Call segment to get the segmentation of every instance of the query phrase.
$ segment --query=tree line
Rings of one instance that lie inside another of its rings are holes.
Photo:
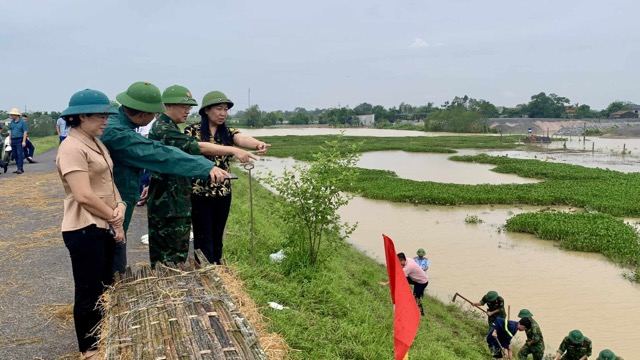
[[[432,102],[423,105],[416,106],[403,102],[397,106],[386,108],[381,105],[374,105],[364,102],[350,109],[350,106],[309,110],[298,106],[292,111],[277,110],[268,112],[260,110],[259,105],[254,105],[229,117],[230,123],[248,127],[262,127],[286,124],[293,125],[322,124],[334,126],[360,126],[359,115],[374,115],[374,126],[380,128],[391,127],[407,121],[424,121],[424,129],[428,131],[469,132],[490,132],[485,119],[502,117],[513,118],[571,118],[575,119],[608,118],[615,112],[630,109],[633,103],[626,101],[614,101],[603,110],[594,110],[588,104],[571,103],[570,99],[553,93],[547,95],[544,91],[531,96],[530,101],[511,108],[499,107],[484,99],[477,99],[466,96],[457,96],[438,107]],[[30,137],[56,135],[55,122],[61,113],[55,111],[47,112],[36,111],[28,113],[29,119]],[[199,121],[199,116],[194,112],[190,117],[189,122]],[[8,115],[6,111],[0,111],[0,119],[7,119]]]
[[[626,101],[614,101],[603,110],[594,110],[588,104],[571,103],[570,99],[553,93],[541,92],[531,96],[530,101],[510,108],[497,106],[486,100],[472,98],[468,96],[457,96],[438,107],[429,101],[426,105],[416,106],[402,102],[400,105],[387,108],[381,105],[374,105],[364,102],[353,108],[342,107],[308,110],[299,106],[291,111],[261,111],[258,105],[254,105],[245,110],[239,111],[230,118],[230,122],[249,127],[261,127],[285,124],[293,125],[324,124],[335,126],[359,126],[359,115],[375,115],[375,127],[388,127],[401,122],[422,120],[426,131],[479,132],[489,131],[485,120],[489,118],[569,118],[574,119],[609,118],[613,112],[630,109],[633,103]]]

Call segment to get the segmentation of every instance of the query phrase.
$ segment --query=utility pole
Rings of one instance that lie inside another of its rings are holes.
[[[251,101],[250,97],[251,95],[250,86],[248,89],[248,106],[250,109],[251,105]]]

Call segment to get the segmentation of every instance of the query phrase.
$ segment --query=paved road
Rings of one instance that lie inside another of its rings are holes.
[[[0,359],[74,359],[77,354],[77,346],[72,322],[66,323],[51,315],[51,311],[73,303],[73,283],[69,256],[60,234],[60,225],[62,218],[62,204],[64,193],[54,162],[56,149],[35,157],[39,164],[25,164],[25,173],[20,175],[12,174],[16,167],[12,163],[7,174],[0,174]],[[129,232],[128,251],[129,263],[148,261],[148,247],[140,243],[140,236],[146,233],[146,207],[137,207]]]

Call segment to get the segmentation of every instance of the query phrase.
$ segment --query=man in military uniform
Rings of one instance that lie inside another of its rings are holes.
[[[608,349],[603,349],[605,350],[600,351],[600,354],[598,354],[598,358],[595,360],[625,360],[619,356],[617,356],[612,351]]]
[[[624,360],[624,359],[618,356],[612,351],[608,349],[605,349],[600,352],[598,358],[595,360]]]
[[[135,82],[126,91],[116,96],[117,101],[122,104],[118,114],[109,117],[109,121],[103,134],[100,139],[108,149],[114,164],[113,172],[115,183],[123,200],[127,206],[125,215],[124,228],[125,234],[130,223],[135,205],[138,200],[142,169],[163,173],[205,179],[210,177],[214,182],[221,182],[230,175],[226,171],[216,167],[214,163],[201,156],[190,155],[175,147],[163,145],[159,142],[144,137],[135,131],[136,127],[148,125],[158,114],[166,110],[161,98],[160,90],[155,86],[147,82]],[[126,268],[126,242],[119,242],[116,246],[113,272],[124,272]]]
[[[527,339],[524,345],[518,353],[518,358],[523,360],[527,358],[529,354],[532,354],[534,360],[543,360],[545,347],[542,334],[538,323],[532,318],[533,314],[527,309],[523,309],[517,314],[520,319],[518,327],[518,331],[525,331]]]
[[[487,309],[488,323],[490,327],[491,327],[495,320],[495,319],[499,317],[504,319],[507,317],[506,312],[504,306],[504,299],[495,291],[490,291],[479,301],[481,302],[474,303],[474,306],[478,306],[487,305]]]
[[[592,344],[591,340],[584,336],[580,330],[572,330],[563,340],[555,356],[554,360],[585,360],[592,355]]]
[[[191,177],[152,172],[147,200],[148,208],[149,247],[150,260],[153,267],[156,262],[169,263],[186,262],[188,255],[190,229],[191,225]],[[162,100],[166,107],[166,111],[157,118],[148,135],[149,139],[160,141],[164,145],[173,146],[191,155],[221,155],[221,151],[232,151],[221,146],[205,142],[200,142],[196,139],[181,132],[177,124],[185,123],[192,107],[198,105],[187,88],[179,85],[174,85],[166,89],[162,94]],[[243,163],[255,157],[242,149],[234,148],[235,156]]]

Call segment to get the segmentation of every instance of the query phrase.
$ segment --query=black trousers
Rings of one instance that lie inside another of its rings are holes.
[[[220,264],[222,256],[223,246],[223,236],[230,209],[232,197],[230,193],[228,196],[216,197],[208,197],[193,195],[191,196],[192,212],[192,221],[194,237],[194,249],[200,249],[210,263]]]
[[[70,255],[74,280],[75,293],[74,308],[74,322],[80,352],[84,352],[95,348],[98,338],[94,335],[89,335],[102,318],[101,310],[97,308],[98,301],[106,286],[111,284],[113,280],[112,266],[114,255],[115,242],[106,229],[97,228],[94,224],[78,230],[63,232],[62,237]]]

